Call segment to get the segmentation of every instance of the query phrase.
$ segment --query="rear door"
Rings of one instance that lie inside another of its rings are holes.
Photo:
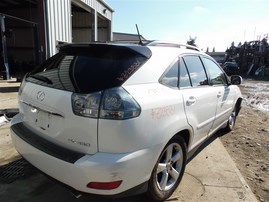
[[[198,144],[206,138],[213,124],[215,117],[217,101],[215,90],[210,86],[208,82],[208,78],[202,63],[200,57],[195,55],[185,55],[180,60],[180,90],[183,96],[186,115],[187,115],[188,123],[192,126],[194,134],[192,147]]]
[[[60,52],[48,60],[28,75],[20,97],[20,109],[23,116],[23,124],[37,135],[57,145],[76,151],[83,153],[93,154],[98,151],[98,127],[99,109],[102,92],[106,89],[120,86],[137,70],[144,64],[151,55],[150,51],[147,47],[141,46],[134,46],[128,47],[124,46],[101,44],[89,44],[81,45],[71,44],[62,47]]]
[[[94,154],[98,151],[97,138],[97,119],[92,119],[85,117],[74,115],[72,108],[72,95],[75,90],[70,73],[70,69],[73,65],[76,57],[72,56],[63,56],[57,64],[49,69],[39,72],[30,74],[26,79],[26,83],[20,97],[20,111],[23,116],[23,124],[35,134],[48,141],[65,148],[82,153]]]

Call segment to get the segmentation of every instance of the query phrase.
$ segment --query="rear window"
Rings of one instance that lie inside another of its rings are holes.
[[[88,93],[95,92],[122,85],[128,78],[148,60],[149,56],[144,54],[145,52],[150,51],[147,47],[140,47],[145,50],[139,52],[138,48],[129,48],[124,46],[92,44],[85,47],[74,47],[64,48],[56,55],[49,59],[28,75],[27,81],[57,89],[70,91],[80,93]]]

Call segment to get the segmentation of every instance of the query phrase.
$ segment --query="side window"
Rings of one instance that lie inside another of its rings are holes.
[[[179,86],[182,87],[191,87],[191,84],[189,75],[187,71],[186,66],[181,57],[180,60],[180,73]]]
[[[184,56],[183,59],[184,60],[190,75],[191,80],[192,84],[193,87],[198,86],[204,85],[208,85],[208,80],[202,63],[199,57],[200,56]]]
[[[210,84],[213,85],[227,85],[227,82],[226,77],[217,64],[211,60],[207,58],[203,58],[204,63],[208,72],[210,76]]]
[[[166,73],[165,73],[160,82],[161,83],[167,86],[175,88],[176,87],[177,89],[178,85],[178,67],[179,69],[178,61],[174,63]]]

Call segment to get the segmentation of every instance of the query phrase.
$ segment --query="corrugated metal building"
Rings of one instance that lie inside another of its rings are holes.
[[[122,41],[137,43],[141,40],[143,41],[147,41],[146,40],[141,34],[140,37],[139,37],[138,33],[136,34],[125,33],[113,32],[113,41]]]
[[[105,1],[101,0],[1,0],[0,5],[1,37],[1,49],[2,56],[0,66],[0,73],[3,72],[9,77],[9,68],[12,75],[21,71],[26,72],[49,57],[57,53],[57,45],[65,43],[78,42],[105,41],[110,41],[112,37],[112,29],[111,29],[113,10]]]

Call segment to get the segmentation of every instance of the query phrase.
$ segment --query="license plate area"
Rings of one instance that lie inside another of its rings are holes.
[[[28,125],[29,128],[32,128],[37,130],[48,136],[55,138],[56,137],[63,131],[64,127],[63,128],[64,122],[64,116],[59,113],[46,111],[32,105],[24,103],[22,106],[23,122]]]
[[[48,130],[50,127],[50,114],[46,112],[39,110],[37,110],[37,114],[35,122],[36,122],[36,126],[42,129],[43,130]]]

